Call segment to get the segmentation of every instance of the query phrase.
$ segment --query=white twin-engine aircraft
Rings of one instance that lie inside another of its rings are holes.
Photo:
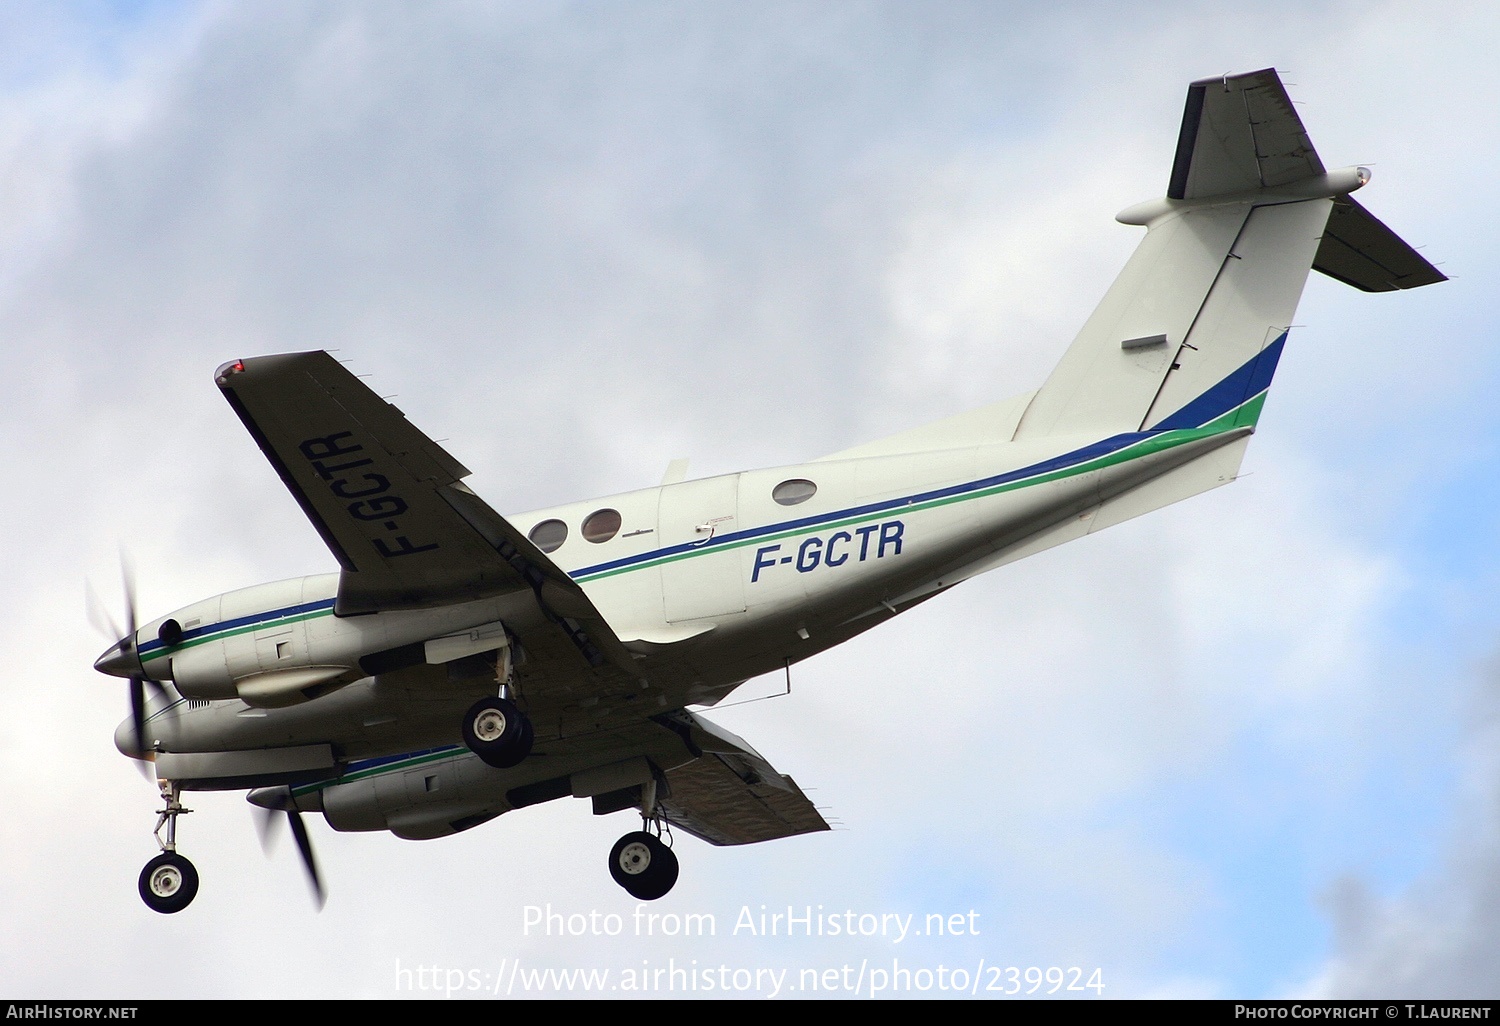
[[[132,680],[132,713],[114,735],[122,753],[153,762],[164,801],[155,833],[162,852],[140,874],[139,893],[153,910],[176,913],[194,899],[198,874],[175,848],[183,791],[245,788],[255,806],[287,814],[320,901],[322,892],[300,813],[319,811],[336,831],[389,830],[402,838],[432,838],[468,829],[511,810],[569,796],[590,798],[595,815],[637,809],[643,823],[608,854],[613,879],[640,900],[664,896],[678,877],[678,860],[661,836],[668,825],[719,845],[757,842],[828,829],[804,793],[745,742],[688,708],[714,705],[750,678],[779,670],[847,640],[974,575],[1234,480],[1256,424],[1310,267],[1368,292],[1403,290],[1445,278],[1350,196],[1370,179],[1364,167],[1326,171],[1273,69],[1191,85],[1166,197],[1123,210],[1118,221],[1147,228],[1145,238],[1040,390],[803,464],[688,481],[675,463],[661,486],[503,518],[461,482],[469,471],[323,351],[237,360],[219,367],[214,380],[338,561],[340,571],[223,593],[138,627],[130,607],[126,635],[95,662],[97,670]]]

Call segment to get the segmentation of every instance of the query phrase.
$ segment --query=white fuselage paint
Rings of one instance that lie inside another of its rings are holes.
[[[553,518],[569,525],[568,539],[548,556],[575,579],[626,646],[644,653],[675,644],[687,649],[698,676],[665,698],[669,706],[717,701],[744,680],[808,657],[867,629],[955,582],[1069,520],[1085,521],[1100,504],[1238,437],[1221,433],[1101,466],[1085,439],[1049,439],[817,462],[666,485],[523,514],[510,519],[522,532]],[[175,671],[190,702],[150,721],[151,741],[170,751],[213,751],[325,742],[363,758],[456,741],[456,710],[474,699],[473,686],[433,695],[384,686],[358,669],[358,658],[501,621],[529,592],[430,609],[338,617],[331,613],[339,576],[324,574],[226,593],[171,613],[188,632],[218,629],[218,634],[174,655],[172,671],[149,651],[162,619],[140,629],[146,669],[161,678]],[[288,708],[251,708],[234,696],[236,680],[303,665],[345,667],[350,686]],[[579,524],[600,508],[619,510],[622,526],[612,539],[596,544],[582,537]],[[804,502],[784,507],[771,498],[776,484],[795,478],[814,482],[818,491]]]

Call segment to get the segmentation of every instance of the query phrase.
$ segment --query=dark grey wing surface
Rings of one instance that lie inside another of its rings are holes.
[[[1351,197],[1345,196],[1336,199],[1314,261],[1314,269],[1338,280],[1367,292],[1383,292],[1409,289],[1448,280],[1443,274],[1370,212]]]
[[[462,482],[468,470],[324,351],[250,358],[224,365],[215,376],[218,386],[340,564],[341,574],[336,610],[341,615],[446,604],[511,593],[530,593],[541,619],[554,628],[551,643],[538,637],[536,647],[570,649],[590,666],[631,666],[631,658],[578,585]]]
[[[1167,194],[1171,199],[1194,199],[1286,185],[1326,171],[1275,69],[1267,70],[1194,82],[1189,89],[1175,161]]]
[[[694,713],[681,713],[676,722],[687,725],[695,747],[703,753],[699,759],[666,772],[670,794],[659,802],[670,823],[715,845],[741,845],[831,829],[829,825],[791,777],[779,773],[746,742]]]

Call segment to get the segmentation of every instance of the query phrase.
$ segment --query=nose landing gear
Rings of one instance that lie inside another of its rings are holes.
[[[178,912],[187,907],[196,895],[200,881],[195,868],[189,860],[174,852],[163,852],[146,864],[139,877],[139,892],[146,905],[157,912],[167,914]]]
[[[179,912],[192,902],[198,890],[199,878],[196,869],[190,861],[176,852],[176,818],[192,811],[181,805],[178,786],[169,781],[160,779],[159,784],[166,807],[160,811],[154,834],[162,852],[146,864],[139,877],[138,887],[141,898],[147,906],[158,913],[169,914]],[[166,840],[162,841],[161,832],[164,824],[168,830]]]

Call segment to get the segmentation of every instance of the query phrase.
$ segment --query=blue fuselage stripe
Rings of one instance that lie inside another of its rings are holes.
[[[934,490],[734,532],[702,542],[687,542],[585,567],[570,572],[570,576],[580,579],[690,552],[720,549],[765,536],[810,529],[832,522],[874,514],[987,489],[1062,470],[1103,457],[1164,432],[1200,428],[1268,389],[1287,336],[1284,331],[1280,337],[1214,386],[1148,431],[1124,433],[1016,470]]]
[[[1285,333],[1210,389],[1147,431],[1123,433],[1023,468],[956,485],[731,533],[702,543],[685,543],[573,570],[569,576],[581,578],[670,557],[684,552],[723,548],[764,536],[815,528],[830,522],[860,517],[983,490],[1067,469],[1111,454],[1169,431],[1193,430],[1205,426],[1266,391],[1271,382],[1287,337]],[[184,640],[240,627],[330,609],[335,603],[330,599],[255,614],[185,632]],[[436,755],[450,754],[457,756],[468,754],[464,746],[452,745],[350,762],[345,769],[344,778]],[[142,658],[151,650],[162,647],[158,639],[141,646]],[[315,791],[338,783],[334,781],[317,783],[298,790]]]
[[[687,552],[723,548],[764,536],[815,528],[827,523],[874,514],[981,490],[1053,472],[1112,453],[1151,436],[1151,432],[1119,435],[1031,466],[973,481],[793,520],[784,521],[719,536],[706,542],[684,543],[574,570],[569,576],[581,578]]]
[[[450,753],[456,755],[467,753],[468,749],[464,746],[456,745],[448,745],[428,749],[381,757],[353,761],[348,764],[345,771],[346,775],[366,771],[395,763],[435,754]]]
[[[1240,367],[1180,410],[1153,426],[1152,431],[1188,429],[1199,427],[1230,411],[1268,388],[1274,375],[1287,335],[1284,331],[1274,342]]]
[[[198,627],[184,631],[179,646],[202,637],[246,626],[314,613],[326,609],[331,610],[335,600],[331,598],[267,611],[263,611],[232,619]],[[159,639],[152,639],[140,644],[139,654],[143,662],[153,658],[149,653],[168,647]]]

